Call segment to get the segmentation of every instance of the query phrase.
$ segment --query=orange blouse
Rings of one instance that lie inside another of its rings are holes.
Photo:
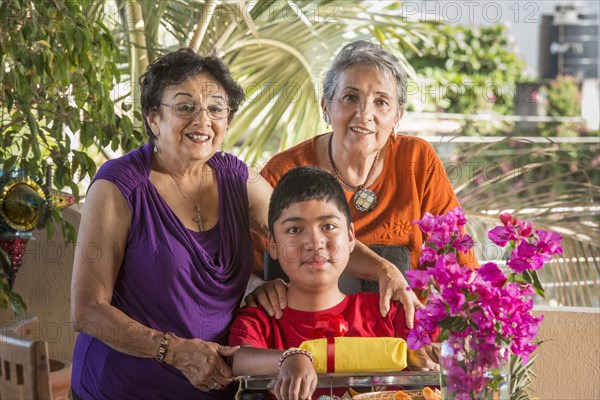
[[[459,204],[441,161],[430,144],[421,138],[402,135],[391,135],[387,143],[387,152],[382,172],[369,188],[376,193],[378,200],[376,207],[368,212],[361,212],[354,207],[353,200],[354,192],[345,192],[350,207],[356,234],[358,240],[368,245],[378,244],[383,245],[403,245],[409,249],[411,257],[411,268],[417,269],[423,241],[423,236],[418,226],[412,223],[421,218],[427,211],[435,215],[442,214],[460,205]],[[294,167],[305,165],[318,165],[316,146],[316,142],[319,135],[273,156],[261,171],[261,175],[274,187],[281,176]],[[471,251],[466,257],[459,256],[461,264],[477,266],[474,255]]]

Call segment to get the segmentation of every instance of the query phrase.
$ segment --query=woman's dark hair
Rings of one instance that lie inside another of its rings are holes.
[[[271,196],[269,205],[268,218],[268,224],[270,232],[274,234],[274,224],[280,217],[284,209],[295,203],[313,200],[322,200],[328,202],[332,202],[346,218],[348,227],[350,226],[351,220],[351,213],[343,190],[336,177],[327,171],[314,166],[301,166],[290,170],[279,180]]]
[[[151,112],[159,108],[163,93],[167,87],[178,85],[197,74],[204,73],[210,74],[224,89],[228,98],[228,105],[231,109],[227,120],[231,121],[245,97],[242,87],[234,81],[226,64],[215,56],[202,57],[189,48],[183,48],[165,55],[157,59],[149,65],[139,79],[141,91],[141,107],[146,133],[154,140],[154,135],[147,123],[146,116]]]

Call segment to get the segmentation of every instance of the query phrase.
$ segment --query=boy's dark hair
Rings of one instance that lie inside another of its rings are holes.
[[[343,190],[337,179],[330,173],[322,169],[312,166],[301,166],[291,170],[281,177],[272,194],[269,205],[268,220],[269,231],[274,234],[274,222],[279,219],[284,209],[295,203],[313,200],[323,200],[329,202],[333,202],[341,212],[345,215],[348,227],[350,226],[351,218],[350,209]]]

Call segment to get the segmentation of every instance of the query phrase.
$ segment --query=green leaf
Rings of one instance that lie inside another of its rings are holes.
[[[532,270],[525,270],[523,274],[524,278],[526,282],[531,284],[534,289],[536,293],[542,297],[545,297],[545,292],[536,272],[538,271]]]
[[[11,309],[12,309],[14,313],[18,315],[27,310],[27,308],[26,304],[23,299],[20,295],[16,293],[11,291],[11,292],[7,293],[9,298]]]
[[[7,293],[1,288],[0,289],[0,309],[7,309],[9,304],[9,297]]]
[[[457,316],[452,316],[444,318],[440,323],[440,326],[453,332],[460,332],[464,330],[468,327],[468,321],[465,317]]]
[[[51,45],[45,40],[38,40],[36,43],[50,50],[51,49]]]
[[[440,341],[444,341],[448,339],[449,337],[449,331],[446,329],[442,329],[439,336],[438,340]]]
[[[0,260],[2,263],[2,268],[8,268],[11,264],[8,255],[5,251],[4,249],[0,248]],[[0,269],[0,285],[1,283],[1,279],[6,276]]]
[[[2,162],[2,169],[5,171],[11,171],[17,164],[19,157],[15,155],[9,157]]]

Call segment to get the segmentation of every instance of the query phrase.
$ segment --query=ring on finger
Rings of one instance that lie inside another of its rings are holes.
[[[218,385],[218,384],[219,383],[215,382],[210,386],[209,387],[210,390],[214,390]]]

